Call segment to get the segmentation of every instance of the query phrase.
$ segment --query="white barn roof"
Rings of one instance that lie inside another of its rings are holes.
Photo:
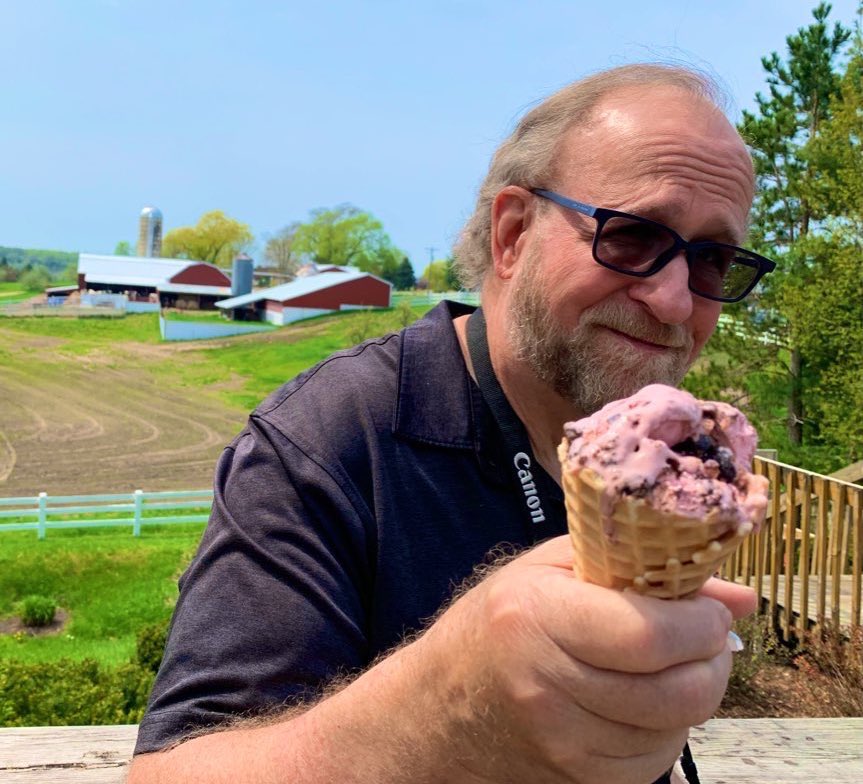
[[[78,274],[84,273],[86,281],[97,283],[121,283],[132,286],[142,286],[157,287],[160,283],[164,283],[187,267],[200,262],[188,260],[89,254],[79,253]]]
[[[257,290],[247,294],[220,301],[215,303],[217,307],[227,309],[241,307],[262,300],[269,300],[282,302],[329,288],[347,282],[367,277],[374,278],[391,286],[392,284],[370,273],[357,270],[349,272],[330,271],[299,278],[287,283],[272,287]]]

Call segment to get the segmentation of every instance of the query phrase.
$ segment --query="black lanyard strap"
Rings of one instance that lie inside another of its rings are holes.
[[[469,317],[467,325],[468,349],[479,389],[498,426],[507,452],[513,477],[523,501],[525,511],[526,527],[530,541],[535,542],[567,531],[561,489],[535,459],[527,431],[506,397],[494,372],[488,346],[484,315],[480,307]]]
[[[488,346],[484,315],[480,307],[468,318],[467,329],[468,347],[477,383],[484,399],[495,419],[510,457],[516,483],[524,499],[528,536],[532,542],[566,532],[565,515],[560,488],[535,459],[526,429],[507,399],[494,372]],[[697,770],[687,742],[682,754],[681,763],[687,781],[691,784],[699,784]],[[665,784],[670,781],[670,772],[658,780],[657,784]]]

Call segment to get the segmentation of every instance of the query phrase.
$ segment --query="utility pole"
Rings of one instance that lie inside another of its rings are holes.
[[[434,262],[434,257],[436,249],[435,247],[430,246],[426,248],[429,252],[429,262],[430,264]]]

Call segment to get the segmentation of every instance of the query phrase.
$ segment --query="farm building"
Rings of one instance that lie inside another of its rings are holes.
[[[161,306],[191,309],[213,309],[216,301],[232,294],[230,277],[212,264],[191,260],[87,254],[81,253],[79,257],[78,272],[78,289],[82,292],[93,291],[124,294],[132,301],[153,300],[157,298]]]
[[[299,278],[287,283],[216,302],[216,306],[232,316],[235,320],[260,320],[279,325],[287,324],[298,320],[341,310],[368,307],[390,307],[392,284],[372,274],[350,268],[332,270]]]

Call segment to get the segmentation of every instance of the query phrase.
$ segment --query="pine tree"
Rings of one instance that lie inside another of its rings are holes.
[[[394,283],[396,290],[410,290],[416,287],[416,280],[413,268],[407,256],[403,258],[396,272]]]
[[[762,59],[769,88],[769,95],[757,94],[758,113],[744,112],[740,130],[749,143],[754,158],[758,188],[753,217],[753,242],[764,254],[778,261],[777,271],[765,281],[760,322],[781,333],[788,351],[787,379],[787,436],[791,445],[798,446],[804,442],[805,403],[806,391],[812,380],[800,348],[803,316],[798,309],[802,300],[794,294],[798,289],[815,284],[823,276],[818,261],[807,254],[806,238],[819,228],[826,215],[822,204],[813,199],[813,185],[818,176],[806,149],[829,118],[831,102],[839,93],[840,78],[835,69],[836,62],[852,32],[837,21],[829,30],[828,22],[831,6],[823,1],[813,11],[814,23],[787,38],[788,57],[784,62],[776,52]],[[738,309],[738,316],[748,315],[751,328],[753,310]]]

